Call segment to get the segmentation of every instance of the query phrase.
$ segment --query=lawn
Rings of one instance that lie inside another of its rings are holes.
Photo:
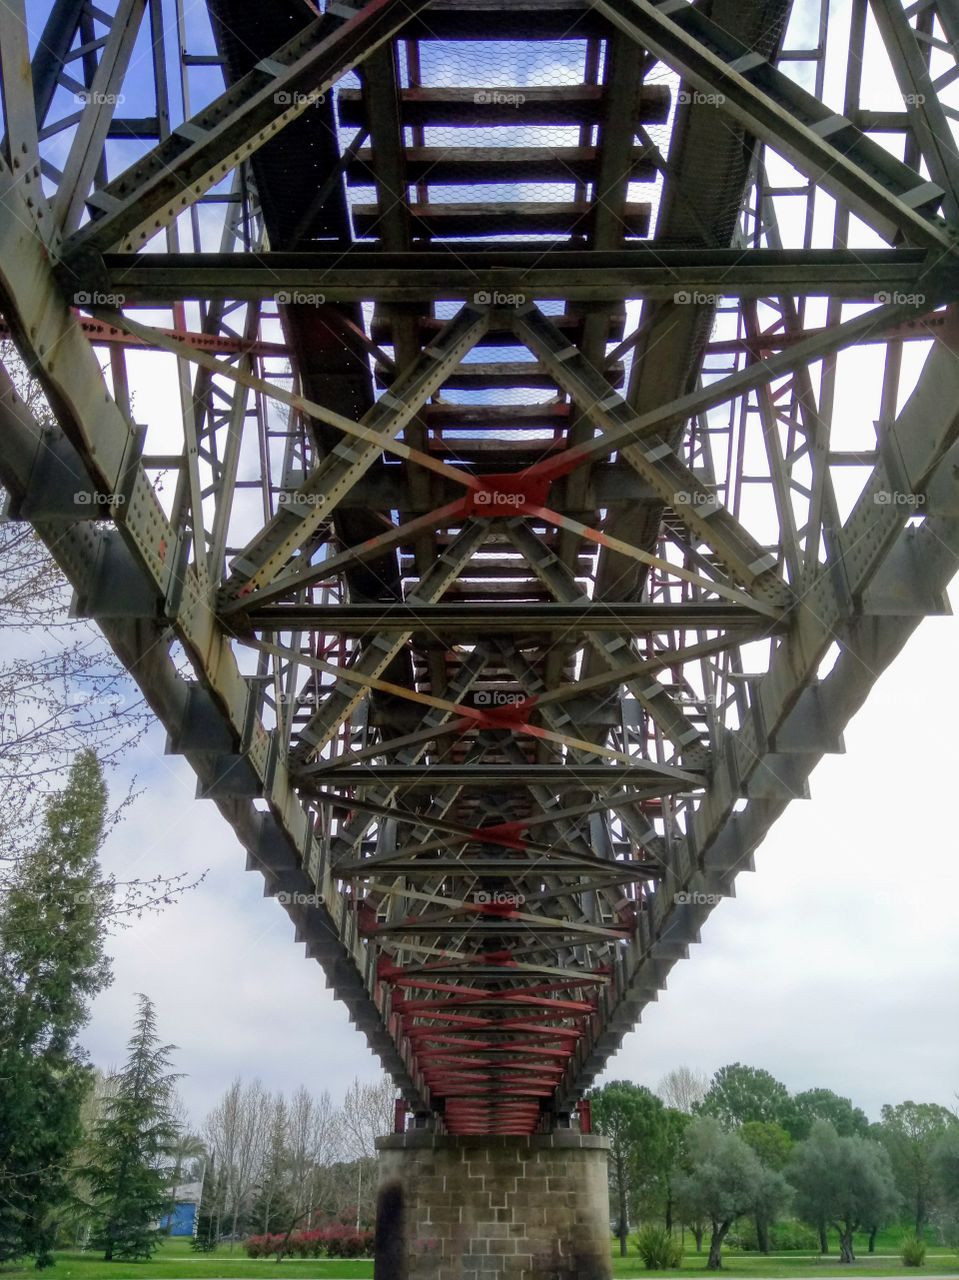
[[[231,1255],[226,1245],[212,1255],[195,1254],[184,1239],[166,1242],[148,1263],[105,1262],[97,1252],[64,1251],[57,1254],[57,1268],[47,1273],[50,1280],[372,1280],[373,1264],[368,1260],[287,1259],[278,1264],[273,1259],[248,1259],[239,1244]],[[875,1255],[866,1253],[865,1241],[857,1242],[857,1264],[842,1268],[835,1257],[799,1252],[766,1256],[724,1250],[724,1275],[751,1280],[797,1280],[801,1277],[848,1277],[852,1275],[909,1277],[914,1276],[959,1277],[959,1259],[954,1249],[931,1246],[923,1268],[904,1268],[897,1253],[898,1236],[879,1237]],[[706,1254],[687,1253],[682,1269],[668,1272],[646,1272],[631,1243],[628,1257],[619,1258],[618,1241],[613,1243],[613,1272],[621,1280],[660,1276],[680,1280],[684,1277],[705,1277]],[[36,1280],[37,1274],[33,1267],[0,1268],[1,1280]]]

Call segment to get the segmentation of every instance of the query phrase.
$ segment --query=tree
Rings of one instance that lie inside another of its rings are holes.
[[[937,1200],[943,1208],[942,1223],[947,1238],[953,1240],[959,1239],[959,1125],[952,1125],[940,1138],[933,1151],[933,1166],[936,1180]]]
[[[258,1175],[263,1166],[264,1151],[270,1124],[271,1099],[258,1078],[245,1086],[238,1077],[230,1085],[220,1102],[207,1118],[203,1134],[208,1148],[220,1166],[223,1201],[218,1208],[224,1225],[230,1223],[231,1251],[242,1223],[245,1228]]]
[[[366,1206],[372,1203],[375,1173],[375,1139],[393,1132],[395,1111],[395,1088],[389,1078],[384,1076],[375,1084],[361,1084],[356,1077],[347,1092],[338,1119],[343,1154],[354,1161],[356,1184],[355,1222],[358,1228]]]
[[[795,1115],[795,1126],[792,1136],[797,1140],[803,1140],[809,1136],[814,1122],[820,1120],[830,1123],[840,1136],[858,1136],[865,1137],[869,1136],[869,1121],[864,1111],[854,1106],[850,1099],[824,1088],[815,1088],[794,1095],[793,1104]]]
[[[611,1140],[610,1174],[613,1193],[617,1204],[618,1223],[617,1228],[622,1256],[625,1256],[631,1211],[640,1193],[651,1187],[662,1174],[666,1156],[666,1126],[664,1105],[649,1089],[625,1081],[615,1081],[590,1094],[593,1122],[598,1132]]]
[[[883,1105],[878,1135],[890,1156],[898,1188],[913,1215],[916,1235],[920,1239],[925,1227],[936,1188],[934,1153],[943,1136],[957,1124],[956,1117],[946,1108],[937,1104],[906,1101],[895,1106]]]
[[[197,1209],[196,1226],[191,1247],[197,1252],[215,1252],[219,1243],[221,1223],[220,1208],[223,1202],[223,1195],[220,1170],[213,1155],[207,1158],[204,1166],[200,1202]]]
[[[840,1235],[840,1262],[849,1264],[855,1260],[853,1245],[854,1232],[881,1223],[894,1213],[897,1202],[896,1189],[888,1154],[878,1143],[856,1136],[839,1136],[828,1122],[816,1121],[809,1138],[797,1145],[790,1160],[789,1173],[800,1215],[812,1224],[831,1223]]]
[[[787,1165],[792,1144],[789,1134],[779,1124],[757,1121],[748,1121],[739,1128],[739,1135],[756,1154],[766,1169],[782,1172]],[[781,1201],[769,1193],[775,1189],[770,1185],[758,1199],[754,1210],[759,1250],[766,1255],[770,1252],[769,1230],[774,1220],[775,1215],[782,1206]]]
[[[301,1086],[293,1095],[289,1108],[287,1134],[289,1188],[287,1197],[289,1205],[289,1230],[304,1223],[312,1226],[312,1214],[326,1186],[326,1175],[339,1141],[339,1125],[329,1093],[325,1091],[315,1099]]]
[[[265,1235],[275,1229],[277,1222],[285,1223],[290,1214],[289,1203],[285,1195],[288,1161],[288,1115],[286,1102],[282,1093],[276,1093],[268,1104],[267,1131],[261,1168],[256,1182],[256,1194],[251,1206],[250,1217],[257,1231]]]
[[[71,588],[61,569],[30,525],[13,519],[0,524],[0,630],[22,643],[5,644],[0,659],[0,890],[10,884],[20,860],[43,838],[45,801],[60,788],[64,774],[78,754],[91,749],[105,768],[125,758],[152,722],[150,708],[93,622],[69,617]],[[111,878],[104,903],[110,915],[123,916],[161,907],[202,880],[205,873],[190,879],[186,873],[120,882]],[[11,342],[0,342],[0,389],[13,388],[25,407],[42,426],[56,421],[37,380],[31,377]],[[105,819],[107,827],[118,820],[132,793]]]
[[[385,1076],[375,1084],[363,1084],[355,1077],[346,1094],[340,1116],[344,1145],[347,1153],[355,1158],[375,1155],[375,1139],[393,1132],[396,1090],[391,1080]]]
[[[17,864],[0,910],[0,1146],[0,1262],[33,1253],[39,1267],[51,1262],[54,1210],[65,1199],[72,1152],[82,1138],[81,1107],[94,1079],[76,1037],[87,1021],[89,1001],[110,982],[109,964],[104,956],[104,884],[97,859],[107,810],[107,792],[96,756],[90,751],[77,755],[63,791],[48,799],[39,843]]]
[[[139,1009],[125,1067],[116,1076],[114,1094],[107,1100],[104,1117],[95,1131],[92,1158],[86,1174],[90,1181],[95,1243],[104,1249],[104,1260],[150,1258],[163,1233],[154,1225],[167,1207],[164,1164],[178,1139],[173,1116],[173,1089],[177,1077],[170,1072],[170,1055],[175,1046],[159,1044],[154,1007],[146,995],[138,995]]]
[[[790,1133],[795,1123],[795,1112],[792,1100],[786,1087],[765,1070],[734,1063],[719,1069],[713,1077],[699,1109],[701,1115],[715,1117],[726,1129],[732,1129],[750,1121],[756,1121],[780,1124]]]
[[[682,1162],[685,1154],[686,1132],[692,1116],[671,1106],[664,1109],[662,1177],[664,1224],[667,1231],[672,1232],[675,1197],[675,1181],[682,1168]]]
[[[785,1180],[780,1173],[764,1168],[754,1151],[736,1134],[724,1131],[717,1120],[710,1117],[695,1117],[687,1129],[687,1148],[691,1171],[679,1176],[676,1187],[677,1198],[687,1219],[705,1218],[712,1226],[707,1270],[720,1269],[722,1245],[733,1223],[744,1214],[754,1211],[760,1200],[770,1205],[784,1200],[787,1193]]]
[[[705,1072],[693,1069],[684,1064],[663,1075],[657,1086],[656,1092],[666,1106],[688,1115],[693,1114],[702,1102],[709,1087],[709,1079]]]

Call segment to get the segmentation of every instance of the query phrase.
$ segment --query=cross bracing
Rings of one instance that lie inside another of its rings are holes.
[[[409,1105],[454,1132],[529,1132],[568,1113],[661,989],[788,802],[808,795],[808,776],[923,616],[941,611],[959,550],[959,332],[955,321],[959,8],[952,2],[597,0],[373,0],[365,4],[209,0],[194,13],[176,0],[18,2],[0,9],[4,144],[0,170],[0,305],[4,330],[47,397],[57,425],[34,422],[7,372],[0,385],[0,470],[11,518],[31,521],[73,582],[76,610],[96,620],[239,840]]]

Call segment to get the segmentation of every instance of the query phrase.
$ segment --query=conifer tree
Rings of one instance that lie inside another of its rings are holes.
[[[125,1065],[115,1078],[115,1090],[94,1133],[92,1160],[85,1172],[91,1188],[95,1245],[103,1248],[105,1260],[149,1258],[163,1237],[157,1223],[167,1207],[166,1176],[162,1159],[171,1152],[178,1136],[173,1114],[175,1075],[169,1070],[172,1045],[162,1045],[157,1034],[154,1006],[146,996],[138,995],[139,1010]]]
[[[109,895],[97,859],[107,815],[107,792],[99,762],[91,750],[77,755],[64,789],[47,802],[41,834],[34,847],[20,859],[0,906],[0,1263],[33,1253],[38,1267],[50,1265],[58,1212],[67,1200],[71,1156],[82,1136],[81,1107],[93,1077],[77,1038],[88,1018],[89,1001],[111,981],[103,944]]]

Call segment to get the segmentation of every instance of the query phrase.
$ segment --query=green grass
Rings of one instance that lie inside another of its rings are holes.
[[[131,1263],[122,1262],[106,1263],[98,1252],[68,1250],[58,1253],[56,1269],[48,1273],[50,1280],[372,1280],[373,1262],[364,1260],[287,1259],[278,1264],[272,1259],[248,1259],[239,1244],[231,1255],[228,1246],[223,1246],[213,1255],[194,1254],[186,1240],[166,1241],[149,1262]],[[954,1248],[930,1245],[923,1268],[904,1268],[897,1253],[902,1230],[892,1230],[879,1235],[876,1255],[866,1253],[866,1239],[856,1240],[857,1262],[852,1266],[840,1267],[835,1249],[827,1258],[810,1252],[764,1256],[724,1249],[724,1275],[752,1280],[796,1280],[800,1277],[850,1277],[856,1274],[899,1277],[906,1280],[913,1276],[959,1276],[959,1258]],[[706,1241],[702,1255],[687,1252],[682,1269],[666,1272],[646,1272],[637,1254],[631,1237],[628,1257],[620,1259],[618,1241],[613,1241],[613,1273],[622,1280],[662,1276],[677,1279],[706,1276]],[[37,1272],[30,1266],[0,1269],[1,1280],[37,1280]]]
[[[186,1239],[167,1240],[148,1262],[104,1262],[101,1252],[68,1250],[56,1253],[56,1268],[46,1274],[53,1280],[277,1280],[369,1280],[373,1274],[373,1262],[363,1260],[286,1259],[279,1264],[273,1259],[248,1259],[241,1244],[235,1245],[232,1255],[228,1245],[223,1245],[213,1254],[195,1254]],[[37,1280],[38,1274],[32,1266],[0,1269],[2,1280]]]
[[[851,1266],[841,1266],[836,1255],[822,1257],[817,1254],[795,1254],[764,1257],[758,1255],[723,1251],[723,1275],[754,1280],[787,1280],[800,1277],[850,1277],[858,1273],[865,1275],[906,1277],[913,1276],[959,1276],[959,1260],[954,1250],[944,1250],[934,1254],[927,1254],[927,1264],[919,1268],[905,1268],[898,1257],[883,1257],[857,1253],[857,1262]],[[672,1271],[646,1271],[632,1249],[626,1258],[619,1257],[618,1242],[613,1248],[613,1270],[616,1277],[676,1277],[707,1277],[705,1247],[702,1255],[686,1254],[682,1268]]]

